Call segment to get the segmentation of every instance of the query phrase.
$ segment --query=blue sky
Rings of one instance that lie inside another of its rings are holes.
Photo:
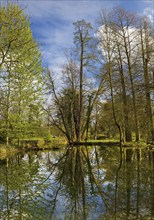
[[[56,74],[60,73],[61,66],[65,63],[64,49],[72,47],[73,43],[73,27],[72,23],[78,20],[83,19],[94,24],[98,16],[101,9],[109,9],[116,6],[121,6],[129,10],[142,14],[150,16],[152,19],[153,13],[153,5],[152,0],[98,0],[86,0],[88,1],[80,0],[82,1],[74,0],[68,0],[70,1],[62,0],[18,0],[18,4],[22,5],[25,9],[26,13],[30,16],[31,28],[34,36],[39,43],[42,52],[43,64],[47,66],[53,70]],[[7,2],[2,0],[1,0],[1,2]]]

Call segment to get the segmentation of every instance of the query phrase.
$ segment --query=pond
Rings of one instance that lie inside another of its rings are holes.
[[[120,152],[118,147],[101,147],[93,146],[87,147],[81,146],[71,149],[52,151],[35,151],[17,155],[0,161],[0,220],[65,220],[86,220],[135,219],[154,219],[154,151],[146,149],[123,149],[121,161]]]

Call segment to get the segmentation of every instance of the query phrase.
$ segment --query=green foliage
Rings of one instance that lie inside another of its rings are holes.
[[[7,147],[6,145],[0,145],[0,160],[2,160],[10,157],[19,152],[19,149],[16,148],[11,146]]]
[[[46,141],[50,141],[52,138],[52,136],[49,131],[45,133],[47,134],[44,135],[44,140]]]
[[[43,87],[42,78],[42,74],[43,70],[41,62],[41,56],[40,51],[37,44],[33,38],[32,33],[30,27],[30,23],[27,15],[25,15],[23,9],[17,5],[8,3],[8,5],[0,8],[0,15],[1,19],[0,23],[1,27],[0,32],[0,77],[1,85],[0,94],[2,98],[0,102],[1,110],[1,122],[0,129],[2,132],[2,136],[5,136],[5,139],[17,138],[21,138],[34,132],[35,133],[36,129],[41,125],[41,119],[42,115],[40,114],[42,106],[42,91]]]
[[[37,144],[39,148],[43,147],[45,145],[45,141],[43,140],[38,140]]]

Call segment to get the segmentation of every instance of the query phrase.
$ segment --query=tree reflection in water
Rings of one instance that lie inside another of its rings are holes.
[[[0,161],[0,219],[21,219],[25,220],[38,219],[48,220],[61,219],[81,220],[106,219],[147,219],[154,218],[154,152],[146,149],[123,149],[122,158],[120,157],[119,148],[91,147],[79,146],[81,147],[74,147],[65,151],[57,151],[30,153],[23,155],[18,155],[15,157]]]
[[[58,164],[58,171],[56,175],[56,179],[59,185],[59,187],[55,195],[57,196],[57,192],[61,190],[61,194],[64,194],[66,198],[64,199],[66,204],[65,211],[66,209],[65,216],[67,220],[67,218],[74,219],[85,219],[89,218],[89,214],[94,216],[95,212],[91,214],[92,209],[94,212],[94,208],[99,209],[104,213],[107,208],[111,207],[112,201],[112,197],[108,194],[106,190],[106,186],[103,187],[106,181],[103,177],[105,175],[105,171],[102,168],[100,176],[100,170],[99,168],[96,148],[90,151],[87,147],[75,147],[72,149],[67,151],[66,156]],[[55,201],[57,199],[55,196]]]

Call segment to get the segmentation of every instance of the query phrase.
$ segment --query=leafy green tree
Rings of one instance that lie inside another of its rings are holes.
[[[4,94],[6,98],[2,98],[1,100],[2,116],[1,114],[2,122],[1,130],[5,131],[6,141],[7,145],[9,143],[9,139],[11,136],[20,139],[26,132],[29,121],[28,117],[31,105],[36,105],[40,106],[42,102],[42,73],[43,71],[41,61],[41,55],[37,44],[33,38],[28,17],[24,13],[23,9],[16,5],[9,4],[0,8],[1,25],[0,34],[0,58],[1,62],[0,69],[0,77],[2,94]]]

